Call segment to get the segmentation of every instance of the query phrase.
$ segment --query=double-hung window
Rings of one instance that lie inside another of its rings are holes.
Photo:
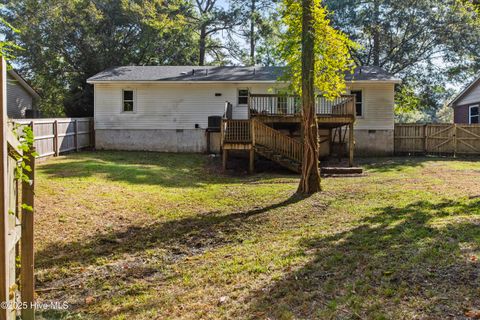
[[[472,124],[479,124],[480,122],[480,106],[478,105],[473,105],[469,107],[469,123]]]
[[[355,104],[356,116],[358,117],[362,117],[363,115],[363,95],[361,90],[353,90],[352,89],[351,94],[355,96]]]
[[[237,101],[238,106],[246,106],[248,105],[249,91],[248,89],[239,89],[238,92],[238,101]]]
[[[134,90],[123,90],[123,94],[122,109],[123,112],[133,112],[134,110],[135,101],[134,100],[135,95],[134,94]]]

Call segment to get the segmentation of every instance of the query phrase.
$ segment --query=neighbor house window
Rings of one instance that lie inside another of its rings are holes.
[[[361,90],[352,90],[350,94],[355,95],[355,102],[356,116],[358,117],[362,117],[363,115],[363,95]]]
[[[479,105],[469,106],[469,123],[472,124],[479,124],[480,122],[480,109]]]
[[[123,90],[123,112],[133,112],[134,110],[134,91],[132,90]]]
[[[247,89],[242,89],[238,90],[238,105],[248,105],[249,90]]]

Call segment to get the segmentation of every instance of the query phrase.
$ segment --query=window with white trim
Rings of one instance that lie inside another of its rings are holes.
[[[238,102],[237,104],[241,106],[245,106],[248,105],[249,90],[247,89],[239,89],[238,92]]]
[[[480,122],[480,109],[479,105],[474,105],[469,107],[469,123],[472,124],[479,124]]]
[[[134,99],[135,93],[134,95],[134,90],[123,90],[123,94],[122,99],[123,97],[122,111],[125,112],[133,112],[134,110]]]
[[[356,116],[358,117],[362,117],[363,115],[363,97],[362,90],[352,90],[351,93],[351,95],[355,95],[355,104]]]

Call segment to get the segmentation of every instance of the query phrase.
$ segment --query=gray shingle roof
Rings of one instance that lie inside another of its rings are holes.
[[[223,66],[126,66],[109,68],[89,78],[86,82],[106,81],[104,82],[117,81],[220,81],[254,81],[276,81],[282,74],[284,68],[280,67],[245,67]],[[378,67],[362,67],[356,69],[354,74],[345,75],[348,82],[352,80],[394,81],[400,80]]]

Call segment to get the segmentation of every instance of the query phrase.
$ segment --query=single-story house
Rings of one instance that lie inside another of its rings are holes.
[[[450,106],[454,108],[454,123],[459,124],[480,124],[480,76],[468,85],[450,102]]]
[[[107,69],[89,78],[87,82],[94,85],[94,115],[96,148],[100,149],[161,151],[168,152],[206,152],[208,141],[209,117],[215,116],[222,117],[228,113],[230,119],[248,119],[256,115],[281,115],[287,120],[282,128],[282,118],[274,124],[281,129],[286,129],[286,124],[292,122],[299,110],[295,98],[292,103],[282,95],[287,85],[278,80],[283,68],[277,67],[173,66],[124,66]],[[355,150],[357,154],[384,155],[393,154],[394,138],[394,86],[402,81],[378,67],[360,67],[352,74],[346,75],[348,89],[346,93],[355,98],[351,114],[354,120]],[[331,114],[340,110],[337,106],[318,103],[317,108],[323,108]],[[332,126],[327,124],[324,128],[326,137],[332,137]],[[232,107],[228,111],[225,107],[226,101]]]
[[[33,117],[33,110],[36,110],[36,105],[41,97],[15,70],[11,69],[7,71],[7,117],[16,119],[28,117]]]

